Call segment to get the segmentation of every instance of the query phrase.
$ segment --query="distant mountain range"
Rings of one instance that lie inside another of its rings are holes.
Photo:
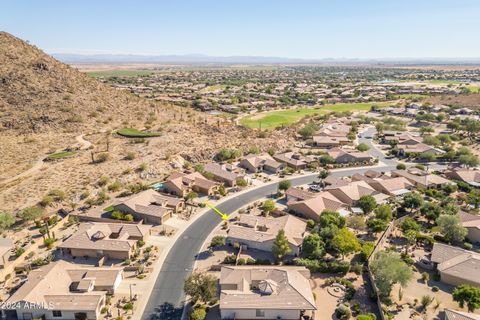
[[[399,65],[418,65],[433,64],[437,65],[448,64],[480,64],[480,58],[392,58],[370,59],[329,58],[319,59],[310,59],[256,56],[212,56],[200,54],[178,55],[148,55],[126,54],[85,54],[63,53],[51,53],[52,56],[65,63],[76,64],[86,64],[109,63],[113,64],[128,63],[154,63],[167,64],[171,63],[178,64],[298,64],[353,65],[363,65],[367,64],[372,65],[378,64]]]

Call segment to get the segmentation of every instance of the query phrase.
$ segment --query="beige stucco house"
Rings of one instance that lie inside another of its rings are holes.
[[[56,320],[60,319],[77,320],[96,319],[100,318],[101,309],[105,306],[106,294],[113,294],[123,279],[123,270],[119,268],[86,268],[63,261],[57,261],[36,270],[31,271],[26,281],[7,301],[5,305],[15,310],[19,320],[43,319],[48,320]]]
[[[305,267],[283,266],[226,266],[222,268],[219,282],[221,291],[220,300],[220,311],[222,319],[277,319],[298,320],[303,312],[313,312],[317,309],[315,303],[309,280],[310,272]]]
[[[440,243],[435,243],[432,252],[431,260],[436,266],[438,272],[439,272],[442,282],[455,286],[463,284],[469,284],[475,286],[480,287],[480,278],[478,272],[480,264],[480,254],[460,248]]]
[[[306,228],[305,222],[291,215],[285,215],[277,217],[267,217],[242,214],[237,222],[230,226],[227,238],[227,242],[231,244],[237,243],[248,248],[271,252],[273,244],[277,235],[280,230],[284,230],[291,250],[290,254],[298,257]]]
[[[137,241],[144,240],[148,237],[151,226],[141,224],[126,224],[90,222],[81,224],[79,230],[69,238],[58,246],[64,253],[68,253],[75,257],[91,257],[98,258],[105,257],[111,259],[122,259],[120,260],[130,259],[137,247]]]

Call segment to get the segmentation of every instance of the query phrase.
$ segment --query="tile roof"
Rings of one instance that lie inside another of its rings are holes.
[[[302,200],[308,199],[316,196],[312,193],[302,189],[294,187],[291,187],[285,191],[285,195],[288,196],[289,196]]]
[[[142,238],[149,233],[150,226],[137,224],[127,224],[105,223],[90,222],[81,224],[79,230],[69,238],[59,245],[60,248],[66,248],[94,250],[127,251],[129,251],[133,247],[137,240],[130,239],[131,237],[138,238]]]
[[[92,290],[88,292],[72,291],[72,284],[84,280],[89,280],[100,286],[113,287],[117,278],[122,272],[122,268],[106,268],[102,267],[90,268],[85,268],[61,260],[52,263],[30,272],[26,281],[8,300],[9,304],[22,301],[39,304],[45,303],[45,305],[54,304],[54,309],[65,310],[96,310],[100,300],[105,296],[105,292]]]
[[[216,176],[220,177],[223,179],[230,181],[234,181],[242,176],[238,174],[237,173],[225,170],[223,166],[219,164],[215,163],[207,163],[209,164],[205,165],[204,170],[211,173]]]
[[[236,290],[221,290],[220,301],[220,309],[266,309],[289,310],[317,310],[315,303],[309,280],[310,275],[307,269],[303,267],[269,266],[254,267],[252,266],[236,266],[228,267],[226,266],[221,268],[220,285],[236,285]],[[253,290],[251,286],[257,287]]]
[[[450,309],[446,309],[444,310],[445,314],[445,320],[480,320],[480,315],[478,314],[464,312]]]
[[[461,221],[463,226],[469,228],[475,228],[480,229],[480,215],[471,214],[463,212],[460,212],[459,215]]]
[[[480,286],[480,279],[478,275],[480,268],[480,254],[459,248],[439,243],[435,243],[432,252],[432,256],[431,260],[436,263],[438,263],[437,269],[443,273],[462,279],[467,282],[474,283]]]
[[[265,217],[242,214],[239,221],[230,226],[228,236],[237,239],[241,239],[258,242],[264,242],[275,239],[275,238],[280,230],[284,230],[286,236],[290,243],[296,246],[300,246],[303,240],[303,235],[306,229],[306,223],[303,221],[291,215],[286,215],[278,217]]]

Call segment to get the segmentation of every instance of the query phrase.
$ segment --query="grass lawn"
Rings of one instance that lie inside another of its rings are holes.
[[[73,151],[63,151],[51,154],[50,153],[47,157],[47,160],[57,160],[66,158],[71,157],[77,154],[77,152]]]
[[[429,95],[421,94],[400,94],[393,97],[396,99],[424,99],[432,96]]]
[[[124,77],[145,76],[153,74],[154,74],[154,71],[150,70],[144,70],[138,69],[140,70],[113,70],[97,71],[87,72],[88,75],[92,77],[107,77],[105,78],[114,77]]]
[[[140,131],[134,128],[124,128],[119,130],[118,129],[117,133],[122,136],[132,138],[140,138],[157,137],[161,135],[161,133],[159,132],[148,132]]]
[[[213,92],[219,90],[223,90],[227,87],[226,85],[218,84],[216,85],[214,85],[208,86],[200,90],[199,91],[199,92],[204,93]]]
[[[314,108],[300,108],[294,109],[273,111],[260,114],[255,114],[244,117],[239,121],[241,125],[251,128],[259,128],[261,123],[261,129],[271,129],[291,124],[297,122],[307,115],[318,115],[330,112],[355,111],[366,111],[370,110],[371,106],[374,105],[381,107],[385,107],[392,104],[391,102],[383,102],[381,103],[343,103],[312,107]]]

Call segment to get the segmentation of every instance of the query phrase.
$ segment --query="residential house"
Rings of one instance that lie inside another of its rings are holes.
[[[365,152],[361,152],[350,150],[347,151],[339,148],[333,148],[327,152],[328,155],[335,159],[335,162],[339,164],[369,162],[373,160],[373,158],[369,153]]]
[[[459,180],[469,184],[470,185],[474,187],[480,187],[480,171],[475,169],[461,168],[458,168],[454,169],[446,170],[444,173],[447,178],[452,179]]]
[[[204,168],[205,172],[209,173],[213,175],[214,180],[224,183],[226,186],[231,187],[235,186],[238,180],[244,177],[244,173],[233,168],[226,164],[208,163]]]
[[[150,226],[141,224],[129,224],[101,223],[92,222],[81,224],[78,231],[59,245],[63,253],[68,253],[75,257],[91,257],[98,258],[105,257],[111,259],[122,259],[120,260],[130,259],[137,247],[137,241],[141,240],[143,241],[149,236]]]
[[[368,184],[364,181],[354,181],[345,186],[335,187],[330,187],[327,191],[330,193],[343,203],[350,205],[356,205],[357,201],[363,196],[370,195],[374,196],[379,193]]]
[[[288,210],[298,215],[300,215],[308,219],[311,219],[318,222],[321,214],[325,210],[341,212],[344,216],[347,212],[345,203],[340,200],[334,195],[327,191],[316,194],[312,197],[301,199],[293,199],[288,201],[287,204]]]
[[[426,144],[420,142],[420,143],[413,144],[409,144],[399,143],[397,146],[400,155],[416,154],[425,153],[431,153],[437,156],[445,153],[446,152],[442,150]]]
[[[221,270],[219,283],[220,287],[220,319],[274,319],[299,320],[304,312],[313,312],[317,309],[309,281],[310,273],[305,267],[285,266],[224,266]]]
[[[444,320],[480,320],[480,314],[468,313],[466,312],[449,309],[446,308],[444,311],[445,315],[444,316]]]
[[[376,178],[366,182],[377,191],[392,196],[399,197],[411,192],[410,190],[413,188],[413,184],[403,177],[397,177],[393,178],[388,178],[384,179]]]
[[[478,276],[478,272],[480,265],[480,254],[460,248],[440,243],[434,243],[431,256],[431,260],[435,265],[438,272],[439,272],[441,281],[450,285],[455,286],[463,284],[469,284],[480,288],[480,277]]]
[[[329,136],[325,135],[323,136],[319,135],[315,135],[314,137],[313,135],[313,145],[320,148],[331,148],[338,147],[349,144],[350,140],[345,136]]]
[[[0,269],[3,269],[9,263],[9,259],[11,255],[14,245],[13,240],[6,238],[0,238]]]
[[[85,268],[61,260],[52,263],[30,272],[26,281],[6,302],[5,306],[14,306],[18,320],[42,319],[49,320],[64,319],[68,320],[75,319],[100,319],[101,310],[106,304],[106,294],[113,294],[123,279],[123,270],[119,268],[102,267],[94,268]]]
[[[195,172],[187,174],[185,173],[175,172],[170,175],[163,184],[162,189],[166,192],[176,195],[180,197],[184,197],[191,191],[207,195],[213,195],[218,189],[219,183],[210,180],[205,178],[201,173]]]
[[[287,214],[282,216],[272,217],[255,216],[242,214],[239,220],[230,226],[227,239],[228,243],[233,244],[237,243],[248,248],[271,252],[273,244],[277,235],[280,230],[284,230],[291,250],[290,255],[299,256],[303,238],[306,228],[306,223],[298,218]]]
[[[162,194],[152,189],[149,189],[133,195],[113,205],[113,209],[127,214],[131,214],[138,220],[143,220],[144,223],[158,224],[162,224],[167,220],[172,217],[173,212],[180,212],[185,206],[185,201],[182,199]]]
[[[422,171],[394,170],[390,173],[392,177],[403,177],[405,178],[416,187],[429,188],[435,188],[439,187],[444,184],[452,184],[453,182],[438,175],[430,174],[426,172]]]
[[[468,232],[467,237],[471,242],[478,243],[480,242],[480,215],[471,214],[463,212],[459,212],[459,216],[463,227],[467,228]]]
[[[245,157],[240,161],[239,166],[245,169],[251,173],[262,172],[264,171],[270,173],[277,173],[281,171],[284,167],[282,163],[275,161],[270,155],[264,154],[260,155],[250,154]]]
[[[287,166],[292,168],[296,170],[301,170],[306,168],[307,164],[307,159],[300,155],[292,152],[288,152],[286,153],[280,154],[276,154],[272,157],[278,162],[286,164]]]
[[[298,188],[294,187],[290,187],[290,188],[286,190],[285,195],[287,199],[287,202],[296,201],[302,201],[310,198],[315,197],[315,194],[305,190]]]

